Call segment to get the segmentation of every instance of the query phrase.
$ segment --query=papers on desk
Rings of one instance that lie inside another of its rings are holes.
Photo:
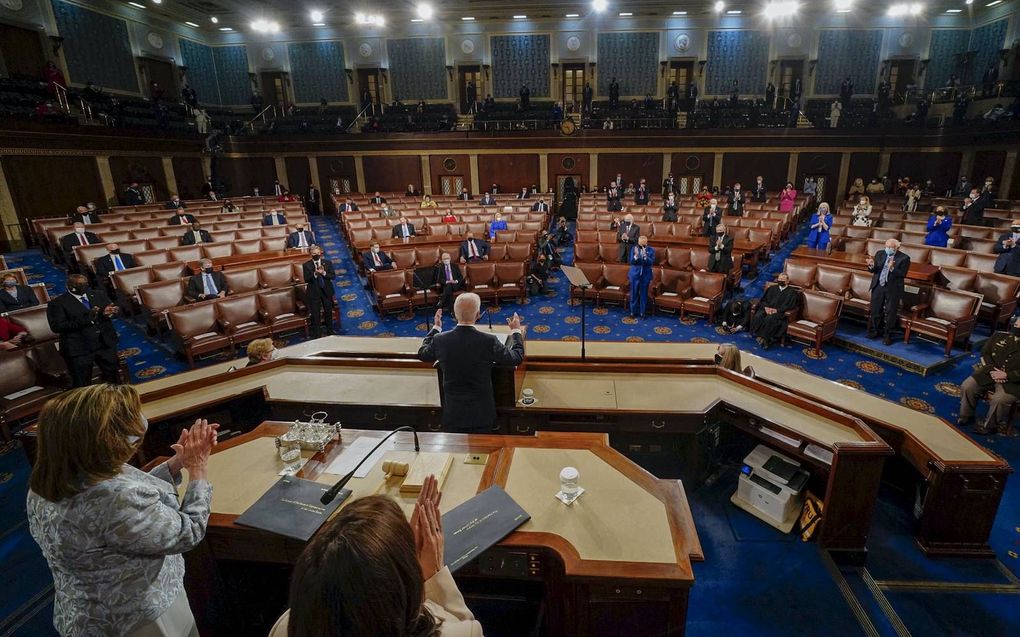
[[[371,451],[374,446],[379,443],[381,437],[372,437],[360,436],[349,444],[344,446],[340,453],[326,468],[323,472],[338,475],[345,475],[351,472]],[[391,439],[384,444],[366,461],[361,466],[355,474],[355,478],[365,478],[371,470],[394,445],[395,440]]]
[[[39,390],[44,388],[40,386],[32,386],[4,396],[3,397],[4,399],[9,400],[15,400],[22,397]]]

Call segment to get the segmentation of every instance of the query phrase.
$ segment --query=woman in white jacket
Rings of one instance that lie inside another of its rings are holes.
[[[482,637],[482,628],[466,605],[448,568],[443,565],[443,533],[439,508],[440,491],[433,475],[425,483],[409,523],[396,502],[384,496],[368,496],[351,502],[320,530],[304,549],[295,566],[290,589],[290,607],[271,629],[270,637],[320,637],[336,635],[357,637]]]

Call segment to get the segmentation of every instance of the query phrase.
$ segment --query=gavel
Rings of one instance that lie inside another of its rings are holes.
[[[383,462],[382,467],[384,473],[394,476],[406,476],[409,471],[409,463],[389,460]]]

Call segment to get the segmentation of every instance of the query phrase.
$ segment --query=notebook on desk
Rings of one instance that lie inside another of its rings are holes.
[[[530,519],[530,515],[526,512],[499,486],[493,486],[451,510],[442,516],[445,546],[444,562],[453,573],[494,545]]]

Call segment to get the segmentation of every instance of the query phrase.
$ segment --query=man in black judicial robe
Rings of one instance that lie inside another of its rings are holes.
[[[777,285],[770,286],[759,301],[750,321],[750,331],[758,343],[763,349],[767,349],[784,335],[788,322],[786,312],[796,307],[800,300],[800,291],[789,286],[789,276],[782,272],[777,279]]]

